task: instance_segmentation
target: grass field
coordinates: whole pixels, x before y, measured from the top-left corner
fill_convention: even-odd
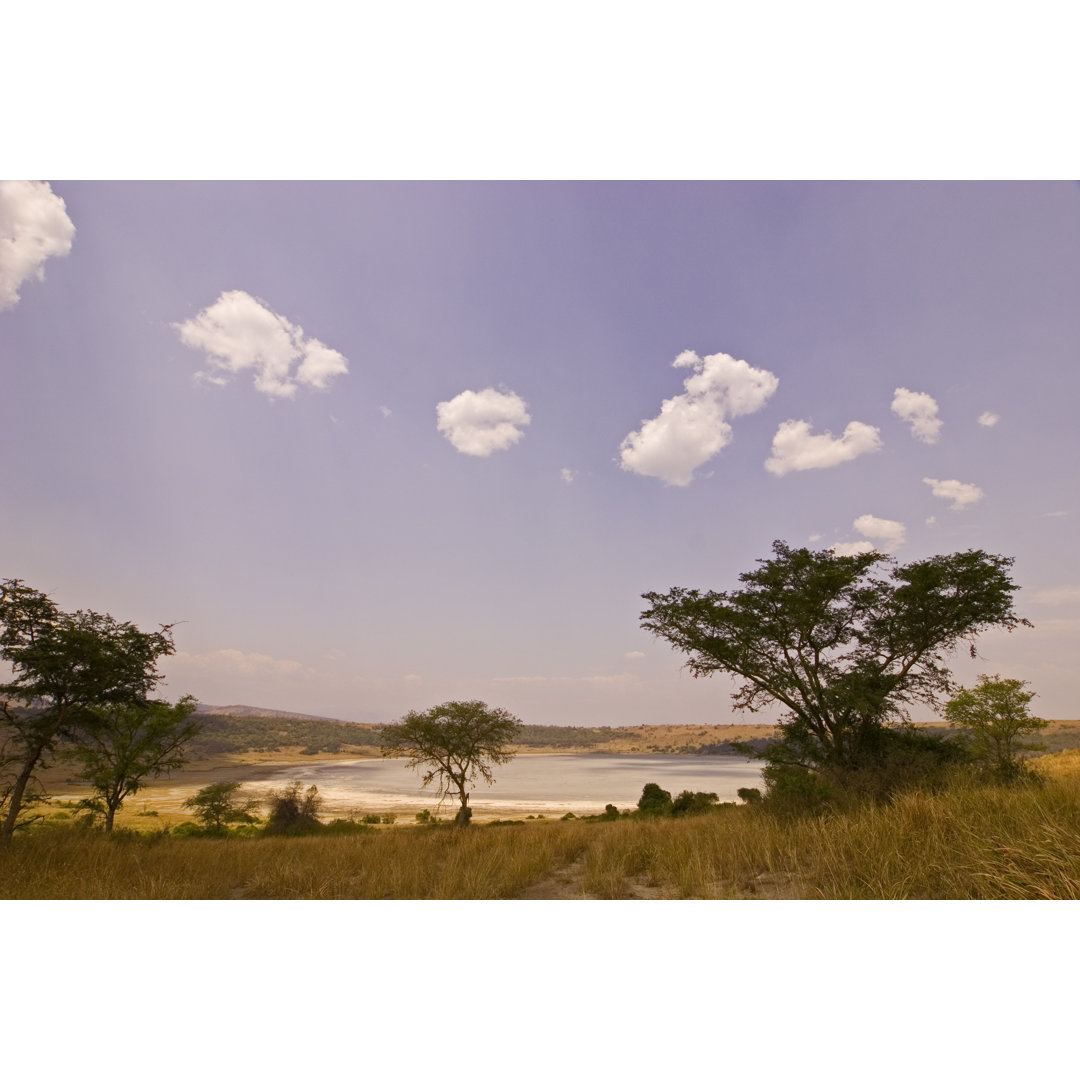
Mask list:
[[[60,826],[43,827],[19,837],[0,861],[0,897],[26,899],[624,899],[628,898],[955,899],[1080,899],[1080,753],[1040,762],[1046,781],[1041,785],[990,787],[961,783],[941,794],[906,794],[883,806],[868,805],[815,818],[785,819],[735,805],[704,817],[654,820],[620,819],[612,822],[532,821],[510,827],[385,828],[357,835],[288,838],[218,839],[126,834],[113,837]]]

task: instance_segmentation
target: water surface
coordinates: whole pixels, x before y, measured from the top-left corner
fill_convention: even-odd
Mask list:
[[[610,802],[622,809],[634,808],[646,783],[655,782],[675,796],[684,790],[715,792],[721,801],[737,801],[737,788],[761,786],[761,765],[738,757],[640,754],[523,754],[495,770],[495,783],[489,788],[481,779],[471,792],[470,805],[481,815],[599,813]],[[358,810],[370,812],[433,808],[438,800],[433,788],[422,789],[419,775],[400,759],[371,759],[340,762],[323,762],[286,768],[265,781],[249,783],[244,786],[260,793],[293,780],[317,786],[330,815]],[[454,807],[447,802],[443,812],[452,813]]]

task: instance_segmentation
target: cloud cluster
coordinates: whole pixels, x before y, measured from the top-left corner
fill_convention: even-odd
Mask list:
[[[314,338],[305,338],[303,331],[244,291],[235,290],[222,293],[215,303],[185,322],[173,324],[182,342],[207,354],[209,369],[198,373],[196,378],[214,385],[225,385],[228,375],[247,370],[253,371],[255,389],[271,398],[292,398],[300,385],[320,390],[326,389],[331,378],[348,373],[347,361],[343,355]]]
[[[521,440],[523,428],[531,422],[526,404],[517,394],[510,391],[500,391],[490,387],[478,392],[466,390],[448,401],[437,403],[437,428],[459,452],[470,455],[485,457],[497,450],[506,449]]]
[[[953,510],[960,510],[979,501],[983,498],[984,492],[975,484],[961,482],[957,480],[940,480],[932,478],[923,478],[923,482],[930,485],[933,496],[951,500]]]
[[[896,388],[891,408],[900,419],[908,423],[913,437],[927,444],[937,443],[942,422],[938,417],[938,404],[930,395],[920,392],[914,392],[904,388]]]
[[[989,411],[984,411],[978,418],[978,422],[981,426],[988,427],[993,427],[1001,420],[999,415]]]
[[[675,359],[672,366],[692,368],[694,372],[684,380],[684,393],[664,401],[658,416],[643,422],[638,430],[627,435],[620,445],[620,464],[623,469],[641,475],[659,478],[670,486],[687,486],[693,478],[694,470],[719,452],[731,441],[732,431],[728,419],[754,412],[762,408],[779,384],[778,378],[767,370],[753,368],[746,362],[721,353],[700,358],[695,352],[686,350]]]
[[[16,306],[20,298],[18,289],[29,279],[43,280],[44,264],[48,258],[68,256],[76,229],[67,214],[64,200],[54,193],[47,182],[10,180],[0,182],[0,310]]]
[[[879,429],[857,421],[849,423],[840,437],[836,438],[828,431],[820,435],[812,435],[810,424],[801,420],[787,420],[780,425],[773,440],[771,457],[765,462],[765,468],[774,475],[781,476],[789,472],[818,468],[829,468],[854,459],[863,454],[879,450],[882,444]]]

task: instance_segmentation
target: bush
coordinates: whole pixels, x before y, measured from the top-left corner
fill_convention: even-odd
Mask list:
[[[616,820],[619,816],[619,809],[613,804],[608,803],[605,807],[603,815],[601,815],[603,820]]]
[[[268,796],[269,810],[264,831],[266,835],[302,835],[319,831],[322,827],[318,815],[322,800],[315,785],[311,786],[302,794],[300,781],[293,781],[280,791],[271,791]]]
[[[662,789],[656,783],[649,783],[644,786],[642,794],[637,804],[639,812],[645,815],[654,816],[671,814],[673,804],[670,792]]]
[[[750,788],[745,787],[737,789],[737,796],[748,804],[760,803],[762,799],[762,792],[757,788]]]
[[[708,792],[692,792],[685,789],[673,802],[671,812],[674,816],[695,815],[706,813],[716,808],[719,801],[718,793]]]

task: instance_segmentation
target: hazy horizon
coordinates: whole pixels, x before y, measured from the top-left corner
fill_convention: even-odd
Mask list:
[[[902,562],[973,547],[1016,557],[1017,610],[1036,627],[982,637],[978,662],[958,652],[954,672],[969,685],[982,672],[1030,680],[1036,712],[1051,719],[1080,716],[1074,667],[1080,615],[1075,476],[1080,188],[1068,182],[452,182],[6,183],[0,201],[0,398],[8,464],[0,572],[48,592],[63,609],[92,608],[147,627],[176,623],[164,694],[352,720],[382,721],[453,698],[482,698],[536,724],[751,723],[769,718],[731,712],[727,679],[692,680],[673,651],[638,628],[642,592],[680,585],[727,590],[781,539],[795,546],[886,549]]]

